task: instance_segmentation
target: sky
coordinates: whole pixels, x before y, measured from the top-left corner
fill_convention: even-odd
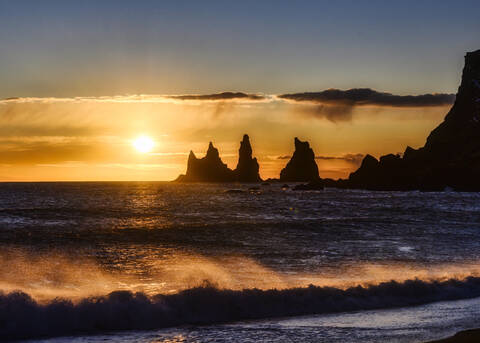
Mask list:
[[[264,178],[277,176],[292,154],[294,137],[309,141],[316,152],[321,177],[344,177],[357,168],[363,155],[369,153],[377,157],[387,153],[402,153],[407,145],[420,148],[431,130],[442,121],[453,101],[460,80],[464,53],[480,48],[480,2],[476,1],[183,1],[19,1],[0,0],[0,100],[0,181],[65,180],[169,180],[184,172],[189,150],[202,157],[210,140],[218,147],[224,161],[234,169],[239,142],[245,132],[249,134]],[[155,144],[151,152],[141,153],[132,144],[139,136],[148,136]]]

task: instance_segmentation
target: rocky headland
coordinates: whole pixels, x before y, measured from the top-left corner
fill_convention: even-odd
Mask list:
[[[303,142],[295,138],[295,151],[286,166],[281,170],[279,182],[307,182],[307,184],[297,189],[320,189],[324,186],[329,187],[376,190],[397,190],[404,191],[411,190],[440,191],[446,189],[461,191],[480,191],[480,49],[466,54],[461,83],[457,93],[455,102],[442,123],[430,133],[424,146],[418,149],[407,147],[403,154],[387,154],[378,159],[367,154],[358,169],[350,174],[348,179],[333,180],[320,178],[314,153],[308,142]],[[259,165],[256,158],[252,158],[252,148],[247,134],[240,144],[238,165],[235,170],[229,169],[221,160],[217,149],[210,143],[206,156],[199,159],[190,151],[186,174],[178,176],[177,181],[186,182],[260,182]]]
[[[358,170],[350,174],[348,180],[331,181],[331,185],[343,188],[357,188],[375,190],[443,190],[447,188],[460,191],[480,191],[480,50],[466,54],[461,83],[453,106],[441,124],[430,133],[424,146],[418,149],[407,147],[403,155],[388,154],[377,159],[370,155],[365,156]]]

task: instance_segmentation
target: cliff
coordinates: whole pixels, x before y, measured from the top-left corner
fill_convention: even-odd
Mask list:
[[[320,179],[314,153],[308,143],[295,138],[295,152],[280,174],[280,182],[310,182],[308,187],[317,189],[325,185],[329,187],[369,189],[374,190],[443,190],[448,187],[460,191],[480,191],[480,50],[466,54],[461,83],[454,104],[442,123],[430,133],[423,148],[415,149],[407,147],[403,155],[388,154],[377,159],[370,155],[366,155],[358,169],[350,175],[347,180]],[[177,181],[188,182],[256,182],[260,181],[258,161],[252,157],[252,149],[248,136],[244,135],[239,151],[238,167],[233,171],[222,162],[217,149],[210,143],[206,156],[200,160],[191,152],[188,160],[187,173],[178,177]]]
[[[337,183],[343,187],[385,190],[442,190],[448,187],[456,190],[475,191],[480,191],[480,50],[466,54],[461,83],[453,106],[441,124],[431,132],[426,141],[425,146],[417,150],[407,147],[402,157],[390,154],[382,157],[378,160],[369,155],[365,157],[359,169],[350,175],[348,180]]]

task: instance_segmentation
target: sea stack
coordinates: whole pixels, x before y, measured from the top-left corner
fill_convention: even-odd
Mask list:
[[[239,157],[237,167],[234,172],[235,173],[236,181],[241,182],[260,182],[261,180],[259,173],[259,165],[256,158],[252,158],[252,148],[250,143],[249,136],[245,134],[240,144],[239,153]]]
[[[180,175],[176,181],[183,182],[230,182],[235,181],[235,173],[223,163],[219,155],[218,149],[213,146],[212,141],[210,143],[205,157],[198,159],[191,150],[188,159],[186,175]]]
[[[280,174],[280,181],[285,182],[302,182],[319,181],[320,179],[317,165],[315,161],[315,156],[307,141],[303,142],[296,137],[295,136],[294,142],[295,146],[295,150],[292,157]]]
[[[381,157],[379,161],[369,155],[366,156],[358,170],[351,174],[345,185],[349,188],[360,188],[380,190],[442,190],[448,187],[460,191],[480,191],[480,50],[466,54],[461,83],[453,106],[441,124],[431,132],[426,141],[425,146],[416,150],[408,146],[402,157],[391,154]]]

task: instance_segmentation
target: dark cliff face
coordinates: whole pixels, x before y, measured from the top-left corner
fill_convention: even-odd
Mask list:
[[[465,64],[462,75],[462,80],[457,95],[455,103],[441,124],[435,129],[430,134],[425,145],[425,150],[437,158],[452,160],[480,151],[480,62],[480,50],[468,53],[465,57]]]
[[[256,158],[252,158],[252,148],[250,143],[249,136],[245,134],[240,144],[239,153],[239,158],[238,162],[237,167],[234,172],[235,172],[236,181],[243,182],[257,182],[261,181],[259,174],[259,165]]]
[[[407,190],[411,189],[430,190],[442,190],[446,187],[451,187],[457,190],[480,191],[480,50],[466,54],[461,84],[457,94],[455,103],[441,124],[431,132],[427,139],[425,146],[417,150],[407,147],[402,157],[390,154],[382,157],[378,161],[371,156],[366,156],[360,168],[350,175],[346,183],[342,183],[343,187],[389,190]]]
[[[284,182],[301,182],[316,181],[320,180],[318,169],[317,165],[315,161],[315,156],[307,141],[303,142],[296,138],[295,139],[295,150],[292,157],[280,174],[280,180]]]
[[[391,154],[383,156],[378,160],[370,155],[366,156],[358,170],[350,174],[349,179],[336,181],[320,179],[313,151],[307,142],[303,142],[295,138],[295,152],[285,168],[281,171],[280,180],[286,182],[313,182],[320,181],[332,187],[373,189],[374,190],[444,190],[447,186],[457,190],[480,191],[480,50],[466,54],[461,84],[454,104],[442,123],[430,133],[424,147],[417,150],[407,146],[403,156]],[[252,156],[252,150],[247,134],[240,145],[238,166],[235,171],[230,170],[220,159],[218,151],[211,143],[206,156],[198,160],[191,151],[188,162],[187,174],[179,177],[177,181],[186,181],[229,182],[233,181],[248,182],[260,181],[258,163]]]
[[[219,155],[218,149],[216,149],[213,145],[211,141],[210,143],[205,157],[198,159],[192,151],[190,152],[187,165],[187,171],[185,175],[180,175],[177,179],[177,181],[186,182],[231,182],[235,180],[235,175],[233,171],[227,167],[227,165],[223,163]]]

